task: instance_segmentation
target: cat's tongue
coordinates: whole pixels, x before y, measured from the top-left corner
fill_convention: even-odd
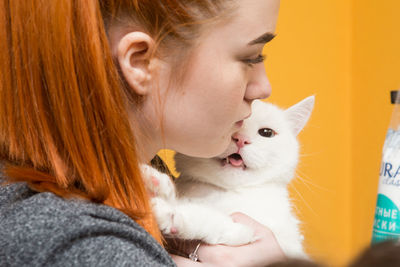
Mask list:
[[[241,157],[236,155],[232,156],[229,156],[228,159],[231,165],[235,167],[239,167],[243,166],[243,161]]]

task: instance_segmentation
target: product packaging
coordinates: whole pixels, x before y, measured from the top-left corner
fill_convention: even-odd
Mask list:
[[[373,227],[372,244],[390,239],[400,239],[400,164],[400,91],[391,91],[391,102],[394,106],[391,121],[386,136],[383,148],[383,153],[380,171],[380,175],[378,189],[378,193]]]

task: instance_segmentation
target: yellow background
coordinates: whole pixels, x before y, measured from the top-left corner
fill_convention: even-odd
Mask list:
[[[400,0],[282,0],[276,39],[265,48],[267,72],[273,88],[272,96],[267,100],[286,108],[313,93],[316,97],[316,105],[311,119],[299,138],[302,145],[300,162],[297,173],[297,178],[289,187],[303,225],[306,250],[313,258],[333,266],[339,266],[346,263],[370,243],[382,146],[393,108],[389,101],[389,91],[400,88]],[[171,152],[159,154],[172,166],[170,159]]]

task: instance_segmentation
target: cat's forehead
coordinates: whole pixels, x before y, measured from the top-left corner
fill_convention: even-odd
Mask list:
[[[249,134],[262,128],[270,128],[276,131],[280,131],[286,128],[285,111],[273,104],[264,102],[260,100],[254,100],[252,106],[252,114],[250,118],[246,120],[244,126],[242,130],[245,133]]]
[[[284,115],[284,110],[281,109],[275,105],[261,101],[262,100],[254,100],[252,106],[252,114],[251,118],[260,119],[270,119],[268,120],[282,119]]]

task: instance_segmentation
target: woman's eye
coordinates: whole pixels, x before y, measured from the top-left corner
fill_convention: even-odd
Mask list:
[[[251,59],[245,59],[242,61],[250,66],[253,66],[255,64],[262,63],[267,58],[265,57],[267,56],[259,54],[261,55],[259,55],[255,58]]]
[[[277,133],[273,130],[269,128],[263,128],[258,131],[258,132],[261,136],[265,137],[270,138],[274,137]]]

